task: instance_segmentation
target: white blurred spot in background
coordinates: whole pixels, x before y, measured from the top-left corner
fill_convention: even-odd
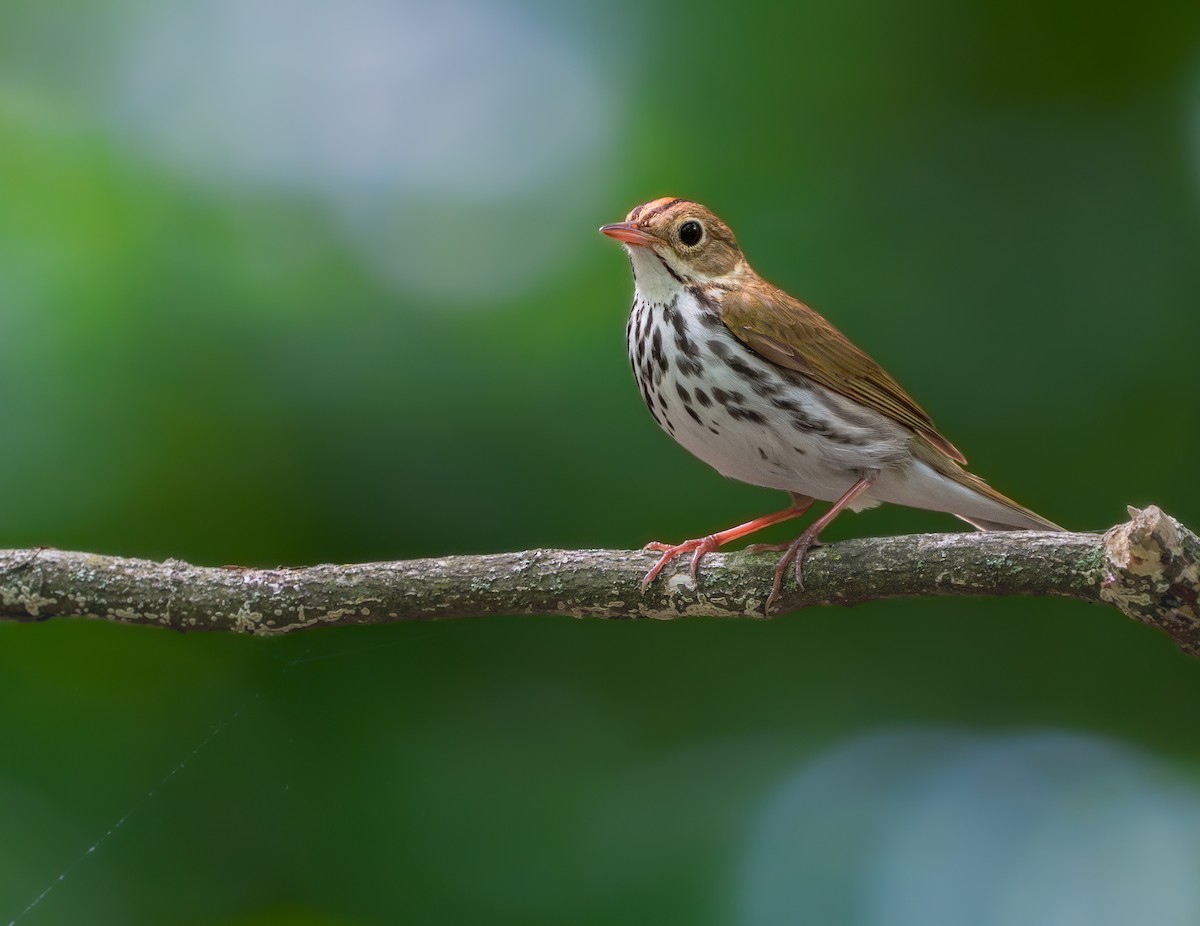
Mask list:
[[[399,0],[173,0],[134,8],[132,23],[126,24],[112,114],[123,135],[141,150],[174,170],[226,187],[317,196],[329,205],[357,252],[386,280],[409,292],[472,302],[500,301],[534,285],[571,252],[593,243],[594,227],[609,219],[619,90],[601,75],[591,46],[512,5],[455,0],[432,5]]]
[[[910,729],[871,735],[842,744],[796,773],[763,806],[745,852],[738,921],[746,926],[810,923],[874,926],[1062,926],[1152,923],[1161,926],[1200,923],[1200,787],[1165,762],[1108,739],[1059,733],[985,737],[944,730]]]

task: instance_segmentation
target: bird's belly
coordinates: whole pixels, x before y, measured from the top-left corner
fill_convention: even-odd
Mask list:
[[[703,434],[693,427],[683,426],[673,435],[680,445],[725,476],[750,484],[790,491],[824,500],[835,500],[856,480],[849,469],[829,466],[820,457],[820,448],[810,441],[801,441],[792,446],[784,446],[781,442],[758,431],[752,432],[735,422],[719,426],[720,434]]]
[[[793,426],[790,415],[782,415],[769,405],[751,400],[741,405],[714,405],[700,410],[694,400],[690,405],[701,420],[697,421],[687,411],[689,404],[679,400],[672,402],[668,397],[661,424],[681,446],[725,476],[751,484],[795,492],[824,500],[834,500],[844,493],[863,470],[876,467],[870,447],[848,445]],[[793,398],[801,411],[797,413],[819,421],[823,405]],[[675,426],[673,432],[665,425],[668,420]],[[668,388],[675,388],[676,383],[667,382]]]
[[[725,329],[686,315],[676,321],[668,310],[665,318],[652,307],[635,307],[631,322],[630,356],[642,395],[656,421],[684,448],[726,476],[755,485],[791,491],[829,501],[840,497],[860,475],[908,462],[907,435],[889,419],[853,403],[801,375],[780,368],[753,353]]]

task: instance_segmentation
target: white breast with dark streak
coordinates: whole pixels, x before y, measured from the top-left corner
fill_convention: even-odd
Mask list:
[[[888,418],[849,401],[801,375],[779,367],[758,356],[729,332],[711,301],[702,301],[691,289],[679,287],[667,302],[655,302],[637,293],[627,327],[629,357],[642,395],[655,420],[682,446],[726,476],[755,485],[787,490],[829,501],[837,499],[863,474],[891,471],[903,479],[898,469],[910,459],[907,448],[911,435]],[[877,501],[864,497],[854,508],[870,507]]]

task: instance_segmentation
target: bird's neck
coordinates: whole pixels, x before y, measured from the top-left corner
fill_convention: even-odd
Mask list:
[[[718,278],[699,277],[671,265],[666,259],[650,250],[642,248],[630,248],[630,256],[634,274],[637,293],[642,300],[653,305],[666,305],[681,295],[688,293],[719,300],[719,294],[742,284],[744,280],[758,278],[744,261],[728,274]]]

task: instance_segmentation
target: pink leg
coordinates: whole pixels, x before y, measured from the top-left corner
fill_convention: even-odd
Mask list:
[[[875,476],[859,478],[824,514],[807,527],[801,535],[787,547],[787,551],[777,564],[772,589],[764,607],[765,614],[780,596],[782,577],[789,564],[794,560],[798,586],[803,588],[803,577],[802,566],[805,555],[813,546],[817,545],[820,533],[852,500],[869,488],[875,482]]]
[[[703,556],[723,545],[769,526],[803,515],[813,503],[813,498],[792,494],[793,504],[788,508],[753,520],[709,536],[675,545],[653,542],[646,545],[644,549],[662,552],[662,556],[646,575],[642,584],[643,592],[668,562],[680,555],[689,552],[693,553],[689,571],[694,581],[697,576],[697,570]]]

